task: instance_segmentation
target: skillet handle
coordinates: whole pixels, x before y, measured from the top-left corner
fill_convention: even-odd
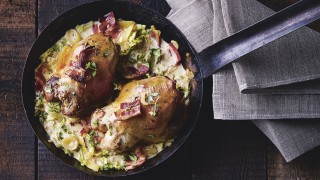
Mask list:
[[[233,35],[228,37],[205,49],[199,53],[199,63],[203,78],[204,77],[208,77],[221,68],[248,53],[299,28],[312,22],[320,18],[320,0],[302,0],[275,14],[245,29],[240,31]]]

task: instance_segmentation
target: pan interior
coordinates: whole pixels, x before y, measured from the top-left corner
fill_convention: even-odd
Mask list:
[[[202,85],[201,72],[199,71],[195,77],[196,83],[191,93],[190,103],[189,108],[193,110],[190,111],[188,120],[180,130],[174,142],[171,147],[166,148],[155,157],[147,161],[141,166],[133,170],[127,171],[103,171],[95,172],[86,167],[80,165],[80,162],[64,153],[61,149],[57,148],[54,144],[48,142],[47,134],[46,133],[38,118],[34,116],[35,97],[34,82],[34,70],[40,63],[39,56],[54,44],[59,38],[63,36],[65,32],[79,24],[83,24],[92,20],[96,20],[112,10],[115,14],[116,18],[135,21],[148,26],[155,25],[161,32],[162,38],[167,41],[172,40],[176,40],[179,44],[179,51],[182,56],[188,52],[193,58],[193,62],[198,68],[198,63],[196,59],[196,55],[187,40],[182,34],[171,22],[161,15],[151,10],[132,3],[124,2],[102,1],[98,1],[87,4],[81,5],[61,15],[46,27],[36,40],[31,49],[24,68],[22,84],[22,95],[24,107],[29,121],[35,133],[42,143],[56,156],[67,164],[79,170],[92,174],[111,177],[124,176],[144,171],[155,166],[169,157],[181,146],[188,136],[196,122],[200,108],[202,99]]]

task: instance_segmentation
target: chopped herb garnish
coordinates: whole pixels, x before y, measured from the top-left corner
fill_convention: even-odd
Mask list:
[[[158,64],[160,62],[161,58],[161,49],[159,48],[157,49],[152,49],[152,53],[155,59],[155,64]]]
[[[98,126],[99,126],[99,123],[97,119],[96,118],[93,122],[93,125]]]
[[[138,158],[137,157],[135,154],[132,153],[128,155],[129,159],[132,161],[137,161]]]
[[[88,62],[87,64],[86,62],[85,69],[89,69],[91,66],[91,62]]]
[[[92,77],[95,77],[96,75],[96,71],[93,71],[92,73]]]
[[[96,131],[92,131],[89,133],[91,136],[95,136],[93,137],[97,136],[97,135]]]
[[[49,105],[49,111],[51,112],[60,113],[61,111],[61,103],[59,102],[50,102]]]
[[[96,73],[97,69],[97,64],[94,62],[88,62],[85,64],[85,68],[86,70],[91,69],[92,71],[91,75],[93,76],[91,77],[95,77],[97,72]]]
[[[91,65],[92,68],[96,69],[96,63],[94,62],[92,62]]]
[[[90,134],[86,134],[84,137],[84,139],[86,143],[87,147],[95,147],[95,145],[92,139],[92,136]]]
[[[109,123],[108,127],[109,135],[112,136],[113,135],[112,130],[112,125],[111,127]]]
[[[64,132],[68,132],[68,129],[64,123],[63,125],[62,123],[61,128]]]
[[[58,140],[62,140],[63,138],[63,134],[64,133],[60,132],[58,134]]]

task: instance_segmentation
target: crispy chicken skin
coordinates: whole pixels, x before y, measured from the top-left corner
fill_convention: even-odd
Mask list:
[[[71,47],[68,46],[64,48],[58,59],[58,70],[55,78],[57,82],[53,84],[55,85],[49,84],[53,90],[50,97],[45,99],[51,101],[55,98],[62,102],[62,114],[74,117],[79,117],[88,114],[95,106],[95,105],[104,100],[110,95],[112,88],[112,84],[115,73],[115,68],[119,58],[116,46],[112,42],[109,37],[99,33],[92,35],[86,39],[79,42]],[[49,93],[45,93],[45,97],[48,97]],[[48,86],[47,82],[46,86]]]
[[[125,85],[121,91],[118,98],[114,102],[103,108],[96,110],[91,117],[91,127],[106,131],[105,135],[100,144],[100,148],[115,152],[122,152],[131,148],[140,142],[153,143],[157,143],[163,141],[169,135],[167,128],[168,124],[172,117],[179,102],[181,97],[175,87],[175,82],[168,78],[159,76],[131,82]]]

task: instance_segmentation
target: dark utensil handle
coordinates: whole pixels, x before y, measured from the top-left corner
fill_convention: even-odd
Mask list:
[[[202,71],[202,76],[207,77],[211,75],[219,69],[231,62],[248,53],[262,46],[287,34],[320,18],[320,0],[302,0],[279,12],[233,35],[228,37],[205,49],[199,53],[199,59],[200,67]]]

